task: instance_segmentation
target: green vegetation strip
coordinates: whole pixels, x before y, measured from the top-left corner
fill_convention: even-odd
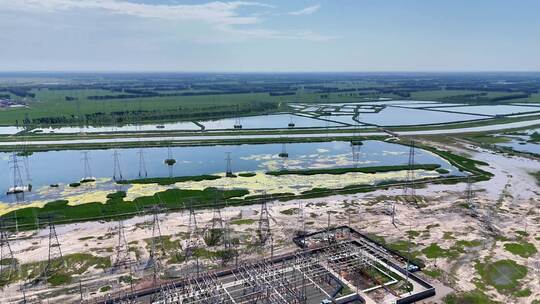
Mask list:
[[[241,197],[249,193],[247,190],[240,189],[236,190],[220,190],[213,188],[207,188],[203,190],[191,190],[171,189],[156,193],[152,196],[145,196],[136,198],[132,201],[124,201],[125,193],[119,192],[108,196],[108,200],[104,203],[96,202],[72,206],[68,205],[68,201],[64,200],[60,200],[47,203],[43,208],[31,207],[21,209],[7,213],[0,218],[11,219],[16,217],[19,228],[26,229],[35,229],[41,226],[45,223],[39,221],[40,216],[51,214],[56,218],[55,222],[62,223],[68,223],[102,219],[114,220],[120,218],[124,218],[145,212],[146,208],[158,203],[162,204],[165,209],[170,210],[181,209],[185,208],[189,205],[194,208],[200,208],[209,207],[217,198],[226,200],[237,197]]]
[[[119,180],[118,184],[153,184],[155,183],[161,185],[169,185],[181,182],[195,182],[209,180],[214,180],[219,179],[222,177],[214,175],[201,175],[197,176],[192,176],[174,177],[152,178],[147,178],[130,180],[120,181]]]
[[[348,173],[352,172],[367,173],[379,173],[396,171],[407,170],[410,168],[408,165],[396,165],[394,166],[379,166],[356,168],[344,168],[322,169],[300,170],[290,170],[270,171],[265,174],[276,176],[287,175],[306,175],[329,174],[336,175]],[[418,164],[413,166],[413,170],[433,170],[437,169],[441,166],[437,164]]]
[[[108,269],[111,265],[110,259],[107,257],[99,257],[85,253],[77,253],[64,256],[64,265],[61,264],[59,260],[53,260],[52,263],[55,267],[54,272],[48,279],[48,283],[53,286],[57,286],[71,283],[73,279],[72,276],[82,274],[92,267],[99,269]],[[34,262],[23,264],[18,266],[19,270],[7,280],[0,280],[0,286],[4,286],[11,283],[23,280],[29,281],[38,277],[42,270],[43,265],[42,262]]]
[[[456,167],[461,171],[466,171],[472,173],[472,182],[486,181],[494,177],[492,173],[485,171],[476,166],[489,166],[489,164],[484,162],[471,159],[463,156],[457,155],[447,151],[440,150],[436,148],[425,145],[417,145],[417,147],[426,150],[435,154],[441,157],[446,160],[451,164]]]

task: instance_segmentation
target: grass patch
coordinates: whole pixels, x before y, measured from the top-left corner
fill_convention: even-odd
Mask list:
[[[410,238],[414,238],[420,235],[420,232],[412,230],[409,230],[406,232],[407,234]]]
[[[89,240],[94,238],[94,236],[89,236],[85,237],[82,237],[77,240],[83,241],[88,240]]]
[[[111,290],[112,288],[111,286],[107,285],[108,286],[104,286],[99,289],[100,292],[106,292]]]
[[[458,256],[459,256],[459,252],[453,248],[449,249],[445,249],[441,248],[438,244],[434,243],[432,243],[427,247],[421,250],[421,251],[426,257],[430,259],[443,258],[454,258]]]
[[[521,237],[524,237],[529,236],[529,233],[525,231],[521,230],[517,230],[516,233],[518,235]]]
[[[409,257],[409,260],[414,264],[421,268],[425,268],[425,263],[417,257],[421,254],[417,251],[412,251],[412,248],[416,248],[417,244],[413,242],[410,243],[411,252],[408,256],[409,247],[408,241],[403,240],[392,243],[387,243],[384,237],[372,234],[365,235],[371,240],[376,243],[388,249],[388,250],[393,251],[398,254],[405,258]]]
[[[516,255],[526,258],[533,256],[537,253],[537,250],[534,244],[524,242],[522,243],[508,243],[504,244],[504,248],[508,251]]]
[[[230,222],[231,225],[250,225],[256,222],[256,220],[250,219],[238,219]]]
[[[286,215],[290,215],[288,216],[296,214],[298,212],[298,208],[291,208],[284,210],[280,211],[280,213]]]
[[[477,135],[479,136],[473,136],[466,138],[473,141],[484,144],[488,144],[507,143],[511,141],[511,139],[510,138],[502,136],[501,136],[481,135]]]
[[[105,269],[110,268],[111,264],[109,257],[98,257],[90,254],[82,253],[77,253],[64,256],[65,266],[60,265],[59,260],[53,261],[53,272],[48,279],[48,283],[54,286],[64,285],[72,282],[72,276],[82,274],[92,267],[99,269]],[[43,262],[34,262],[20,265],[20,270],[6,282],[0,282],[0,285],[25,280],[32,280],[38,277],[42,270]]]
[[[451,240],[456,238],[454,237],[453,236],[453,232],[449,231],[445,231],[443,234],[443,239],[446,240]]]
[[[482,281],[496,288],[498,292],[505,293],[519,289],[520,282],[519,281],[525,277],[527,273],[527,267],[519,264],[512,260],[501,260],[494,262],[480,263],[476,263],[475,268],[482,279]]]
[[[433,278],[440,278],[442,275],[442,270],[438,269],[423,269],[422,272],[427,275]]]
[[[488,296],[478,290],[456,294],[451,294],[446,296],[443,300],[445,304],[491,304],[500,303],[494,301]]]
[[[397,165],[393,166],[378,166],[358,168],[344,168],[322,169],[300,170],[290,170],[270,171],[265,174],[274,176],[289,175],[309,175],[328,174],[337,175],[344,174],[352,172],[367,173],[380,173],[396,171],[408,170],[410,166],[406,165]],[[441,166],[437,164],[418,164],[414,166],[414,170],[433,170],[437,169]]]
[[[514,292],[513,295],[513,296],[518,297],[529,297],[532,293],[532,291],[528,288],[522,290]]]
[[[477,247],[481,245],[482,245],[482,241],[478,240],[467,241],[465,240],[459,240],[456,242],[457,246],[464,248],[462,247]]]

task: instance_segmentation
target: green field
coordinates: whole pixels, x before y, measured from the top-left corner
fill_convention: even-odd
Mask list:
[[[139,119],[143,122],[155,122],[219,118],[258,114],[289,110],[287,102],[315,103],[320,102],[341,102],[358,101],[356,94],[330,93],[322,95],[318,93],[300,93],[295,95],[281,96],[272,96],[268,93],[256,93],[226,94],[218,92],[213,95],[138,97],[119,99],[114,98],[98,100],[87,99],[91,96],[115,96],[123,93],[100,89],[57,90],[47,89],[34,89],[29,92],[36,94],[34,98],[25,98],[28,108],[4,109],[0,110],[0,125],[13,125],[17,119],[21,125],[26,115],[31,119],[55,118],[66,120],[42,124],[62,125],[71,124],[114,125],[113,118],[119,124],[136,123]],[[96,113],[103,113],[107,115],[99,115],[88,120],[83,117],[87,115],[96,115]],[[399,97],[391,94],[377,94],[372,96]],[[66,100],[66,97],[71,97],[76,100]],[[179,91],[167,91],[167,93],[176,93]],[[79,113],[82,118],[77,117]],[[143,114],[135,114],[139,112]]]

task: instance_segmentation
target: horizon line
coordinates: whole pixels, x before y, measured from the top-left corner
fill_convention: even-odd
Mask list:
[[[0,71],[0,75],[5,74],[27,73],[32,74],[57,73],[62,73],[103,74],[120,74],[124,73],[143,74],[198,74],[332,74],[363,74],[378,74],[389,73],[393,74],[404,73],[423,73],[427,74],[446,73],[450,74],[451,73],[540,73],[540,70],[419,70],[415,71],[409,70],[384,70],[378,71],[374,70],[368,71],[331,71],[327,70],[315,71],[231,71],[210,71],[184,71],[162,70],[10,70],[6,71]]]

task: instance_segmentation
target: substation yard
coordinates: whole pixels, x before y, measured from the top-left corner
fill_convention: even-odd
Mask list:
[[[540,297],[540,257],[536,249],[540,247],[540,192],[535,180],[529,173],[540,171],[540,163],[533,159],[496,153],[463,143],[450,144],[444,143],[445,148],[488,163],[483,169],[495,174],[490,180],[473,184],[475,208],[467,208],[466,183],[429,185],[415,190],[418,199],[415,204],[403,199],[403,189],[392,188],[372,192],[284,202],[268,201],[267,234],[261,244],[261,206],[228,207],[220,210],[200,210],[195,213],[171,213],[125,219],[122,224],[127,246],[129,267],[111,267],[117,260],[118,243],[122,243],[117,222],[88,222],[57,226],[56,231],[67,269],[51,273],[47,284],[32,285],[22,279],[43,269],[48,254],[49,230],[21,232],[9,238],[14,256],[20,265],[28,264],[0,293],[3,303],[17,303],[26,298],[27,303],[73,303],[83,301],[87,303],[115,302],[171,303],[164,299],[185,299],[184,303],[244,303],[256,295],[263,297],[258,303],[322,303],[326,300],[377,303],[393,303],[398,299],[434,289],[435,295],[416,303],[444,303],[443,298],[455,292],[459,304],[472,298],[507,303],[531,303]],[[228,248],[223,241],[207,242],[220,217],[231,241]],[[299,231],[313,232],[305,239],[306,249],[301,249],[292,241]],[[358,234],[335,230],[344,224],[374,241],[367,241]],[[231,257],[223,253],[233,247],[238,254]],[[421,261],[420,271],[406,266],[416,265],[417,260]],[[404,257],[408,251],[414,257],[408,261]],[[406,283],[412,282],[413,290],[408,292]],[[391,207],[395,208],[395,218],[392,224]],[[402,258],[389,250],[399,250]],[[194,230],[193,217],[199,225]],[[413,278],[426,282],[425,286]],[[156,222],[160,225],[157,235]]]

